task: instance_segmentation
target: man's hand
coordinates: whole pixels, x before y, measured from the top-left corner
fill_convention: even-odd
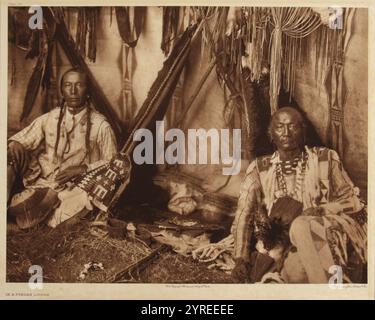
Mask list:
[[[29,160],[29,155],[25,147],[20,143],[16,141],[11,141],[8,145],[8,159],[9,157],[13,159],[15,163],[21,171],[25,170],[28,164]]]
[[[72,179],[77,176],[84,173],[87,169],[87,166],[85,165],[80,165],[78,166],[72,166],[67,168],[60,172],[56,175],[55,180],[57,182],[61,185],[64,184]]]
[[[239,258],[235,260],[235,266],[231,273],[232,279],[235,283],[249,283],[250,279],[250,273],[251,269],[250,262],[246,261],[242,258]]]

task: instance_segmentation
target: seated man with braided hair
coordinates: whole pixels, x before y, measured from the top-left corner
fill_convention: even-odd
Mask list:
[[[60,205],[59,193],[65,190],[73,179],[86,172],[102,165],[111,159],[118,152],[114,132],[105,117],[93,109],[89,101],[88,77],[80,68],[72,68],[65,72],[61,79],[60,88],[62,95],[62,101],[60,107],[56,108],[34,120],[31,124],[13,136],[8,141],[8,164],[7,168],[8,180],[8,202],[10,202],[9,213],[15,217],[19,227],[26,229],[39,223],[51,213],[51,208]],[[14,195],[16,186],[21,180],[23,191]]]
[[[249,165],[241,187],[237,210],[233,226],[235,267],[232,272],[234,282],[323,283],[327,283],[339,266],[343,272],[342,282],[362,281],[360,273],[355,274],[353,265],[362,270],[367,261],[367,220],[364,206],[359,197],[359,190],[355,187],[345,171],[336,152],[324,147],[306,147],[304,140],[306,126],[302,116],[295,108],[285,107],[275,112],[272,118],[269,130],[270,136],[277,149],[274,154],[258,158]]]

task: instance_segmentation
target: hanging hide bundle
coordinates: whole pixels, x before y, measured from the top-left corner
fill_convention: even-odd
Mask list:
[[[251,74],[251,81],[259,82],[264,74],[264,68],[268,68],[268,48],[270,36],[270,9],[261,7],[257,9],[257,7],[243,8],[244,30],[244,40],[246,48],[246,53],[242,61],[243,66],[247,66],[250,70]]]

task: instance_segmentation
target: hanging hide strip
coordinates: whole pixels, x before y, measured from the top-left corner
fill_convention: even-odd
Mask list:
[[[146,7],[115,7],[116,16],[118,28],[120,35],[122,39],[129,47],[134,48],[136,45],[140,35],[143,25],[146,12]],[[133,19],[130,19],[132,15]]]
[[[197,15],[196,19],[203,19],[204,23],[202,35],[201,52],[202,59],[205,51],[207,51],[211,58],[213,58],[223,50],[225,42],[226,36],[226,26],[228,13],[229,9],[226,7],[214,7],[206,9],[199,6],[196,10],[197,11]]]
[[[172,39],[173,39],[177,36],[178,32],[179,23],[180,17],[180,8],[178,7],[170,7],[167,6],[163,7],[163,18],[162,39],[161,48],[165,55],[167,56],[170,50],[171,44]]]
[[[142,30],[146,12],[146,7],[115,7],[118,30],[123,41],[122,52],[123,80],[123,108],[124,112],[122,116],[122,120],[128,120],[133,119],[135,113],[133,99],[132,77],[133,75],[133,56],[135,53],[134,49],[137,43]]]
[[[38,52],[38,58],[35,65],[27,86],[22,113],[21,112],[20,122],[30,115],[38,93],[41,87],[44,92],[45,96],[42,108],[43,110],[47,109],[45,100],[47,99],[50,86],[50,79],[52,71],[52,65],[51,61],[54,44],[54,40],[56,29],[56,21],[52,18],[45,18],[42,30],[34,31],[30,41],[34,41],[26,57],[27,58],[33,58]]]
[[[88,13],[88,20],[89,18],[88,29],[89,35],[88,44],[89,48],[88,49],[88,56],[87,54],[88,59],[95,63],[96,59],[97,41],[97,27],[99,12],[99,8],[89,8]]]
[[[98,7],[79,7],[78,10],[77,26],[76,37],[76,48],[83,57],[87,56],[90,61],[95,62],[96,58],[96,41],[97,25],[100,8]],[[88,43],[88,50],[86,47],[86,43]]]
[[[75,38],[76,44],[76,48],[79,53],[84,57],[86,53],[86,44],[87,30],[86,11],[84,7],[80,7],[82,8],[78,8],[77,26],[76,33],[76,40]]]

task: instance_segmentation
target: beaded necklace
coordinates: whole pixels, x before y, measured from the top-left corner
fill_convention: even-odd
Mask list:
[[[278,198],[289,196],[296,199],[301,190],[304,178],[307,160],[307,154],[302,151],[302,155],[297,157],[292,161],[285,162],[279,161],[276,164],[276,176],[278,187],[278,189],[275,195]],[[294,190],[289,193],[287,187],[284,174],[288,174],[296,172],[296,179],[295,183]]]

